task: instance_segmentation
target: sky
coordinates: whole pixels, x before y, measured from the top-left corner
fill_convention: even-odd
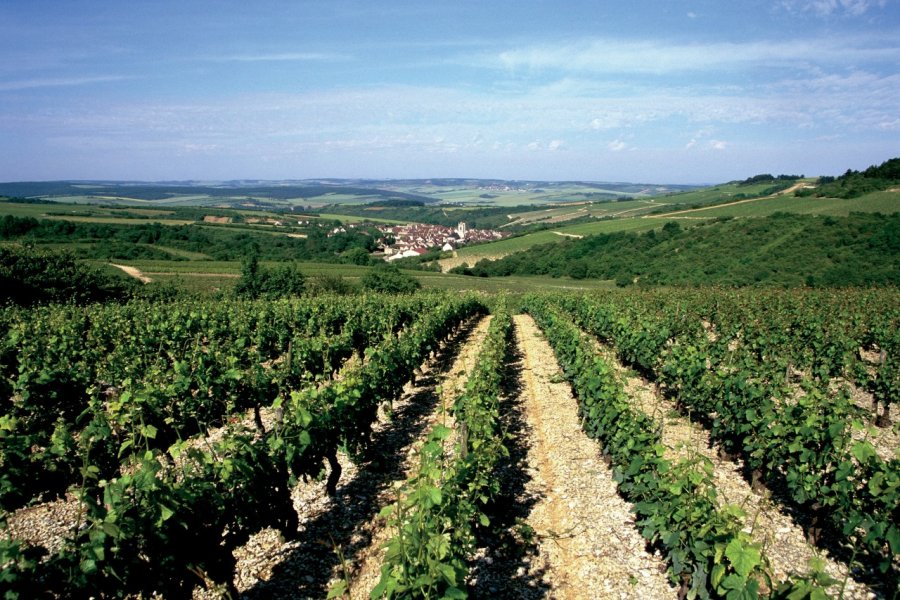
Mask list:
[[[105,0],[3,0],[0,4],[0,181],[83,179],[160,181],[185,180],[474,177],[531,180],[625,181],[647,183],[717,183],[761,174],[837,175],[900,156],[900,0],[452,0],[137,1]]]

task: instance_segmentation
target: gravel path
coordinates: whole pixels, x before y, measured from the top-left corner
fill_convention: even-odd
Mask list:
[[[632,507],[619,497],[610,471],[601,459],[598,445],[583,433],[577,411],[577,404],[567,384],[563,382],[554,354],[529,315],[514,316],[519,362],[514,368],[522,375],[515,403],[520,406],[522,419],[519,423],[526,443],[524,460],[520,466],[526,471],[519,500],[531,509],[514,526],[508,537],[518,541],[519,555],[496,546],[481,552],[474,573],[475,597],[508,598],[674,598],[677,592],[668,584],[663,560],[646,552],[644,540],[633,526]],[[507,560],[513,559],[517,569],[511,573]]]
[[[667,449],[666,457],[674,460],[700,455],[709,460],[713,467],[713,476],[720,504],[738,504],[745,511],[745,531],[750,532],[754,540],[763,545],[765,554],[769,561],[773,577],[777,581],[785,579],[792,572],[806,572],[810,560],[818,556],[824,560],[826,572],[840,581],[848,578],[843,597],[849,599],[863,599],[876,597],[867,587],[847,577],[847,566],[828,557],[828,553],[809,544],[802,528],[783,512],[781,505],[772,498],[769,490],[755,491],[742,476],[743,467],[742,460],[722,458],[717,447],[710,442],[708,431],[699,424],[680,414],[674,402],[664,397],[657,386],[635,375],[621,364],[609,347],[598,344],[597,348],[608,363],[612,365],[622,380],[627,394],[637,408],[661,424],[661,442]]]

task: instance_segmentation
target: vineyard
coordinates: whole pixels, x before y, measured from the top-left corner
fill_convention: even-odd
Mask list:
[[[0,309],[0,589],[6,598],[134,597],[523,598],[896,598],[900,582],[900,297],[892,289],[851,291],[705,290],[539,294],[520,297],[425,293],[255,301],[187,301]]]

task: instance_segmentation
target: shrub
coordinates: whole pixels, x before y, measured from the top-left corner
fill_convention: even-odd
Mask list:
[[[24,305],[71,302],[81,304],[122,299],[126,299],[132,295],[138,286],[133,280],[104,273],[81,264],[70,254],[56,254],[31,248],[1,247],[0,252],[0,303],[10,303]]]
[[[298,296],[304,292],[306,278],[292,262],[269,270],[262,270],[259,265],[257,255],[251,255],[242,262],[241,278],[235,286],[234,293],[239,297],[252,299],[257,298],[266,298],[271,299],[290,296]]]
[[[390,293],[411,293],[421,288],[421,284],[414,278],[400,271],[396,266],[390,265],[385,265],[374,268],[362,277],[361,284],[364,289],[372,291]]]

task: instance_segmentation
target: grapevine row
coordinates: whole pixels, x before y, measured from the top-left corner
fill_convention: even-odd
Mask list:
[[[590,340],[564,315],[545,299],[532,297],[527,299],[525,308],[535,319],[547,337],[575,393],[586,433],[601,442],[621,494],[634,505],[638,518],[636,525],[649,542],[662,548],[668,563],[670,580],[681,588],[681,594],[702,598],[725,597],[756,598],[764,590],[773,588],[759,544],[752,543],[749,535],[741,530],[740,509],[734,505],[718,508],[710,464],[699,457],[673,462],[665,458],[656,423],[649,417],[633,409],[611,366],[593,351]],[[788,593],[793,583],[783,583],[779,593]]]
[[[794,357],[783,354],[787,350],[778,340],[766,346],[765,339],[749,333],[735,337],[711,337],[701,329],[686,327],[682,310],[634,310],[627,312],[617,304],[594,299],[560,300],[587,330],[615,347],[621,358],[658,380],[686,411],[708,423],[711,435],[727,451],[741,456],[753,481],[766,481],[773,487],[786,488],[793,503],[813,519],[807,530],[814,541],[822,542],[826,530],[841,543],[847,556],[875,568],[887,590],[897,585],[900,556],[900,459],[882,460],[869,442],[853,440],[852,424],[858,413],[843,388],[835,389],[829,378],[804,376],[796,386],[785,376],[785,365]]]
[[[44,492],[58,493],[77,481],[87,447],[91,447],[92,459],[105,479],[114,475],[120,458],[155,447],[164,449],[174,442],[222,425],[229,414],[270,404],[273,399],[337,369],[350,356],[409,322],[422,305],[420,301],[392,301],[378,311],[373,304],[309,302],[255,303],[217,306],[197,303],[154,306],[144,303],[119,307],[42,309],[19,319],[8,331],[2,351],[6,366],[4,381],[9,391],[0,408],[0,506],[10,510]]]
[[[372,597],[395,598],[419,597],[466,598],[465,583],[468,573],[467,560],[474,548],[474,531],[477,523],[485,527],[490,523],[482,511],[485,504],[498,493],[498,482],[492,475],[498,460],[508,452],[500,425],[499,401],[502,375],[512,323],[509,313],[502,306],[494,315],[475,367],[469,377],[464,393],[457,398],[453,407],[457,440],[455,452],[447,452],[444,446],[453,432],[443,424],[435,425],[419,453],[420,463],[416,474],[401,491],[399,500],[382,512],[397,533],[386,545],[387,552],[381,571],[381,579],[371,593]]]
[[[29,597],[48,591],[61,596],[116,595],[161,593],[166,597],[185,597],[202,578],[217,582],[233,593],[234,559],[231,551],[255,531],[267,526],[277,527],[286,538],[297,533],[297,516],[289,502],[292,478],[307,474],[317,475],[323,470],[322,455],[331,455],[338,445],[363,448],[378,404],[393,399],[427,353],[463,319],[481,309],[472,297],[440,301],[398,335],[392,336],[366,352],[367,360],[342,372],[343,378],[317,389],[314,385],[292,394],[284,406],[283,422],[266,433],[232,427],[219,441],[200,444],[177,442],[165,452],[151,447],[117,477],[103,479],[92,464],[81,470],[85,482],[78,495],[84,510],[83,521],[58,554],[40,559],[41,550],[6,539],[0,546],[3,571],[0,576],[11,593]]]

